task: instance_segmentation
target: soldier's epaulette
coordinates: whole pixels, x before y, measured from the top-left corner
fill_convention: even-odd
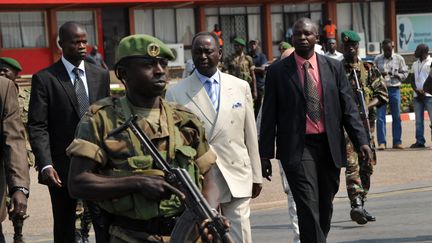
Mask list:
[[[92,114],[96,114],[97,112],[105,107],[109,106],[113,106],[114,104],[113,99],[116,99],[111,97],[107,97],[97,101],[91,105],[89,109]]]

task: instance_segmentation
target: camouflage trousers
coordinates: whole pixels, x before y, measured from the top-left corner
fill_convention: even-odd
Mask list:
[[[373,165],[368,163],[363,163],[359,157],[359,154],[355,150],[353,145],[345,132],[346,145],[347,155],[347,165],[345,173],[347,193],[350,201],[354,200],[358,195],[365,199],[367,195],[370,188],[371,180],[371,176],[373,173]],[[371,133],[373,137],[375,128],[371,126]],[[372,137],[372,142],[375,139]]]
[[[77,200],[75,225],[76,233],[80,235],[79,236],[88,238],[89,236],[89,230],[90,232],[92,222],[90,212],[85,201],[81,200]]]

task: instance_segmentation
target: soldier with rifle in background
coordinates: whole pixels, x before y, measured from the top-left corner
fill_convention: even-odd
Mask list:
[[[173,229],[179,227],[199,227],[202,239],[207,242],[230,242],[229,237],[223,239],[218,233],[226,233],[229,226],[227,221],[216,213],[219,194],[213,180],[213,165],[217,157],[207,142],[202,122],[194,115],[182,107],[165,101],[162,97],[167,81],[167,61],[174,59],[174,55],[166,45],[156,38],[146,35],[132,35],[122,39],[118,47],[119,59],[115,66],[116,75],[126,85],[126,96],[119,98],[110,97],[100,100],[91,106],[77,127],[75,139],[66,151],[72,157],[71,162],[69,182],[70,193],[73,197],[97,201],[101,208],[107,212],[111,220],[109,230],[111,242],[165,242],[171,237],[171,242],[190,242],[175,239],[190,239],[189,235],[174,235],[174,233],[184,234],[185,231]],[[209,203],[205,204],[200,191],[186,190],[186,186],[176,188],[176,183],[166,165],[162,167],[161,160],[167,161],[171,167],[186,169],[181,176],[193,178],[188,182],[193,182],[202,192]],[[137,116],[135,123],[141,133],[126,128],[125,122],[132,116]],[[156,149],[156,153],[148,146],[142,146],[142,138],[136,134],[145,134]],[[193,214],[189,222],[181,221],[185,206]],[[208,218],[193,213],[200,212],[194,206],[205,208]],[[217,231],[214,230],[215,222],[219,222]]]
[[[369,138],[371,148],[375,147],[373,136],[375,128],[375,107],[380,106],[388,102],[388,93],[383,79],[378,70],[373,63],[363,62],[358,58],[358,52],[360,37],[355,31],[344,31],[341,35],[344,47],[343,46],[344,58],[342,61],[346,70],[346,75],[352,86],[363,123]],[[373,148],[374,155],[372,163],[363,160],[358,155],[347,135],[346,137],[347,147],[347,166],[345,174],[346,176],[347,192],[351,203],[351,211],[350,213],[351,219],[359,224],[365,224],[369,221],[375,221],[376,217],[368,213],[364,208],[364,203],[370,187],[370,178],[373,172],[373,167],[376,163],[376,155]]]

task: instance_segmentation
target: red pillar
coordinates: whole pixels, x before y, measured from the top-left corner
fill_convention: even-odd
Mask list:
[[[396,5],[395,0],[389,0],[387,1],[386,2],[386,10],[385,12],[387,13],[386,24],[386,36],[390,38],[395,42],[396,42],[396,17]]]
[[[197,18],[197,32],[200,32],[207,31],[206,26],[206,24],[205,11],[203,6],[198,6],[196,10]]]
[[[268,60],[272,60],[273,59],[272,48],[272,39],[271,18],[271,6],[268,2],[262,6],[262,23],[263,31],[262,36],[263,34],[262,43],[262,47],[263,53],[267,56]]]

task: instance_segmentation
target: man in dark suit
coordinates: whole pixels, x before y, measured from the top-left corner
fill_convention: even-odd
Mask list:
[[[271,168],[270,159],[274,157],[274,141],[276,136],[276,158],[281,161],[297,205],[301,243],[320,242],[325,242],[330,226],[333,208],[332,202],[339,186],[340,168],[346,164],[346,155],[343,129],[345,128],[354,145],[366,159],[371,159],[371,153],[363,126],[360,121],[358,109],[354,101],[352,90],[347,80],[343,66],[337,61],[315,53],[314,46],[318,38],[317,26],[310,19],[302,18],[296,22],[293,28],[292,41],[296,51],[288,57],[270,66],[267,73],[266,84],[260,133],[260,155],[262,159],[263,177],[271,176]]]
[[[36,165],[39,172],[39,183],[48,185],[51,199],[54,221],[54,242],[75,242],[75,217],[76,201],[70,197],[66,185],[70,161],[65,152],[66,147],[73,141],[75,128],[90,104],[109,95],[109,76],[108,71],[83,61],[86,55],[87,34],[84,28],[73,22],[67,22],[59,28],[59,44],[62,49],[63,54],[60,60],[47,68],[33,75],[32,80],[32,87],[29,108],[28,121],[29,137],[36,161]]]

